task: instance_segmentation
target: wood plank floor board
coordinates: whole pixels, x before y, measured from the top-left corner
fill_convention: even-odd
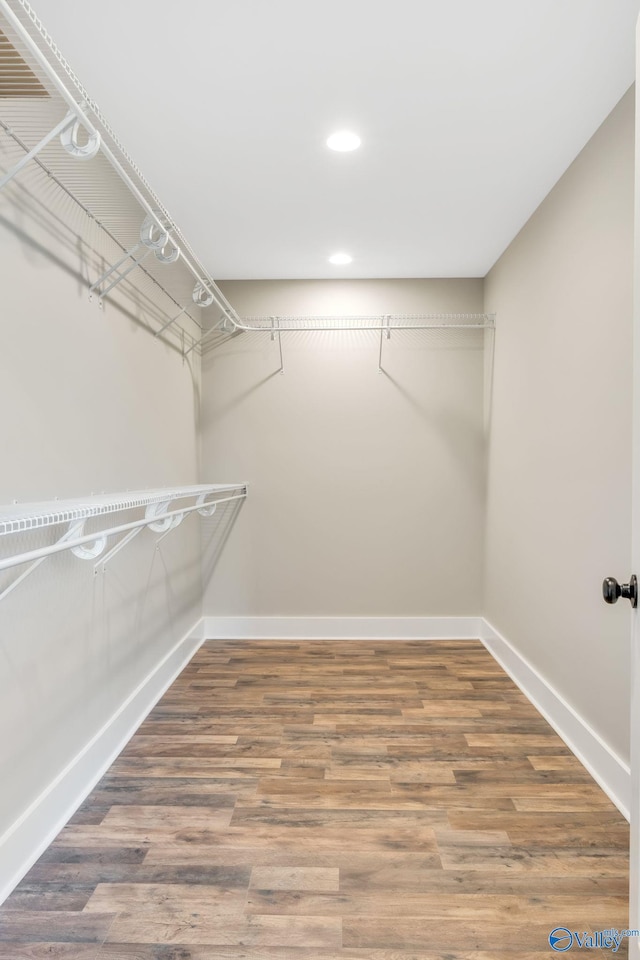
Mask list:
[[[246,913],[297,916],[367,916],[390,919],[403,917],[441,920],[445,923],[454,923],[466,919],[484,920],[489,924],[521,918],[523,922],[544,921],[555,913],[573,917],[573,924],[598,924],[597,930],[608,926],[607,916],[618,915],[625,904],[625,897],[602,896],[600,892],[583,893],[579,896],[573,895],[533,896],[511,894],[483,893],[439,892],[390,894],[382,890],[377,893],[369,891],[364,895],[337,893],[318,893],[276,890],[251,890],[247,899]]]
[[[89,884],[77,885],[55,885],[54,889],[50,891],[42,889],[42,885],[35,885],[32,889],[24,888],[15,892],[6,905],[6,910],[25,911],[35,910],[40,911],[70,911],[77,912],[84,908],[93,892],[93,886]]]
[[[81,847],[65,846],[53,844],[42,854],[33,870],[47,864],[67,863],[72,864],[87,862],[92,864],[109,863],[120,863],[129,865],[141,863],[144,859],[148,851],[148,846],[143,845],[129,846],[106,846],[102,848],[98,846]]]
[[[504,922],[493,921],[489,923],[476,920],[457,920],[449,924],[439,919],[407,918],[394,919],[371,917],[343,918],[343,946],[374,949],[434,951],[442,960],[448,960],[452,940],[459,951],[467,950],[470,956],[476,956],[479,950],[496,957],[495,948],[504,948],[507,955],[520,958],[521,952],[538,951],[548,960],[550,956],[556,956],[550,949],[548,941],[549,924],[544,922],[524,922],[520,919]],[[589,956],[612,956],[610,951],[589,950]]]
[[[0,943],[0,960],[95,960],[100,948],[93,944],[86,944],[55,942],[40,942]]]
[[[207,642],[150,714],[112,767],[0,910],[0,960],[294,960],[541,960],[552,955],[547,935],[558,924],[582,931],[627,926],[628,825],[583,768],[478,641],[264,641]],[[610,951],[593,949],[589,957],[612,956]]]
[[[44,910],[15,910],[3,905],[0,917],[0,941],[20,942],[25,941],[81,942],[104,943],[116,916],[112,913],[86,914],[82,911]]]
[[[33,896],[39,892],[45,897],[49,887],[59,892],[88,891],[87,900],[98,884],[119,884],[129,882],[133,884],[156,884],[165,883],[219,886],[247,890],[252,868],[251,864],[231,865],[227,863],[211,863],[211,857],[202,857],[201,862],[175,862],[175,851],[173,857],[166,862],[135,864],[95,862],[37,864],[29,874],[29,883],[25,880],[20,886],[20,892]],[[18,892],[7,903],[7,908],[11,907]]]
[[[255,791],[255,784],[245,778],[237,781],[225,778],[222,782],[209,778],[147,778],[105,777],[95,789],[92,795],[98,804],[111,807],[118,805],[151,805],[205,806],[222,809],[233,808],[239,798],[252,796]]]

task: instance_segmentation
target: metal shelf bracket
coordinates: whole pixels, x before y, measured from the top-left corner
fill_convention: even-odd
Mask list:
[[[87,560],[92,560],[99,556],[104,550],[107,544],[107,537],[96,533],[96,538],[93,542],[81,543],[71,546],[71,552],[80,559]],[[70,540],[86,539],[84,532],[85,520],[71,522],[67,535]]]
[[[280,326],[279,318],[275,317],[271,317],[271,341],[275,340],[277,335],[279,351],[280,366],[279,372],[282,376],[284,372],[283,356]]]
[[[383,350],[383,338],[389,340],[391,336],[391,330],[390,326],[391,316],[386,314],[382,319],[382,323],[380,327],[380,340],[379,349],[378,372],[380,375],[384,372],[382,364]]]
[[[94,293],[97,291],[100,301],[145,259],[151,251],[147,249],[140,258],[136,259],[135,255],[141,247],[141,243],[137,243],[129,250],[114,264],[105,271],[100,277],[89,289],[89,299],[92,300]],[[116,278],[107,286],[103,288],[102,285],[116,272]],[[122,272],[118,269],[128,260],[134,261]]]
[[[25,167],[34,159],[41,150],[58,135],[62,134],[77,121],[74,115],[70,113],[55,127],[10,170],[0,179],[0,190],[6,185]]]
[[[145,528],[137,527],[130,531],[117,542],[104,556],[98,563],[94,565],[94,575],[96,575],[100,568],[105,574],[108,563],[132,540]]]

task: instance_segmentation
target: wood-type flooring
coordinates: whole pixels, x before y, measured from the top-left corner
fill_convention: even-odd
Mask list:
[[[206,643],[162,699],[74,817],[0,909],[0,960],[302,960],[539,960],[560,955],[549,946],[549,932],[560,926],[582,934],[627,927],[628,827],[621,814],[478,641],[231,641]],[[612,949],[580,949],[574,944],[571,955],[614,956]]]

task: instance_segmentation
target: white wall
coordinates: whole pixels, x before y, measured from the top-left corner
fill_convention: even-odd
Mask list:
[[[607,608],[600,595],[603,576],[612,575],[623,581],[630,573],[631,413],[631,355],[634,137],[634,96],[630,90],[489,273],[485,283],[485,307],[497,314],[488,478],[485,567],[486,575],[485,616],[624,760],[628,759],[629,686],[629,606],[626,600]]]
[[[0,255],[2,291],[0,378],[1,442],[0,503],[69,497],[197,482],[199,465],[198,421],[199,375],[169,344],[154,341],[137,297],[120,297],[121,308],[109,302],[104,313],[88,301],[86,277],[95,276],[99,265],[88,247],[13,187],[3,191],[0,201]],[[0,603],[0,890],[21,855],[3,845],[15,839],[12,827],[201,615],[200,530],[193,517],[172,533],[155,553],[152,536],[145,531],[112,561],[105,575],[93,576],[93,566],[66,552],[50,559]],[[57,539],[65,530],[58,527],[49,534],[3,537],[0,547],[4,555]],[[95,226],[83,224],[88,237],[102,244],[101,253],[109,254]],[[0,591],[23,569],[19,568],[0,575]],[[30,840],[39,843],[37,829]]]
[[[212,579],[205,576],[204,614],[223,616],[375,617],[476,615],[480,610],[483,513],[483,332],[397,332],[384,347],[384,374],[378,372],[378,336],[374,333],[297,333],[282,336],[285,372],[280,376],[277,344],[262,334],[242,334],[208,353],[203,360],[203,458],[205,475],[248,481],[251,491]],[[415,281],[289,281],[227,282],[222,288],[241,315],[319,315],[445,312],[482,312],[482,280],[419,280]]]

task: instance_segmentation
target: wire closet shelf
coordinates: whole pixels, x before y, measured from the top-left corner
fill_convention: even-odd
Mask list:
[[[359,331],[391,332],[395,330],[458,329],[479,329],[492,328],[494,324],[494,316],[489,314],[469,313],[463,314],[430,313],[426,314],[392,314],[337,316],[284,316],[252,317],[241,320],[236,325],[239,330],[254,332],[290,332],[311,331],[315,332],[352,330]]]
[[[155,335],[179,332],[191,346],[198,345],[204,331],[223,318],[232,324],[240,318],[188,243],[184,235],[116,135],[96,103],[91,98],[27,0],[0,0],[0,166],[0,189],[13,181],[61,221],[77,226],[83,214],[90,227],[100,227],[102,243],[110,241],[111,262],[92,282],[89,291],[101,301],[127,276],[155,304],[159,290],[169,299]]]
[[[109,561],[145,528],[160,535],[156,546],[189,515],[197,513],[204,517],[212,517],[219,505],[242,501],[247,497],[247,485],[242,483],[169,487],[115,494],[100,494],[84,498],[20,504],[0,505],[0,543],[3,537],[67,526],[66,531],[51,543],[28,550],[17,551],[10,549],[8,555],[0,558],[0,572],[28,564],[27,568],[0,593],[0,600],[6,596],[49,556],[68,550],[81,560],[100,560],[94,566],[94,574],[100,568],[104,572]],[[144,508],[144,516],[102,526],[97,523],[92,531],[85,531],[85,521]],[[105,553],[109,538],[122,535],[109,551]]]

